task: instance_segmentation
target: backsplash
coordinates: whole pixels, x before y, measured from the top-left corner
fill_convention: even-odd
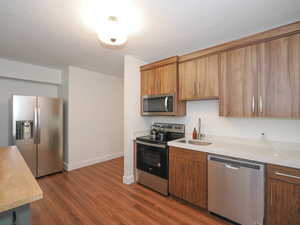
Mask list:
[[[200,117],[202,121],[202,133],[211,135],[253,138],[257,138],[261,137],[261,133],[264,133],[266,139],[278,141],[296,142],[300,142],[300,120],[290,119],[256,118],[233,118],[219,117],[219,107],[218,100],[209,100],[205,101],[191,101],[187,102],[187,115],[184,117],[154,117],[152,122],[159,122],[182,123],[186,124],[186,134],[192,133],[193,128],[198,126],[198,118]]]

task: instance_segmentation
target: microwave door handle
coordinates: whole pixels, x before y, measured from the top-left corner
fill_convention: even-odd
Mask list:
[[[166,98],[165,96],[165,111],[168,112],[168,97],[169,99],[168,95]]]

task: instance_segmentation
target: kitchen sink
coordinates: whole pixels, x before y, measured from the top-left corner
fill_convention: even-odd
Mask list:
[[[198,140],[180,140],[177,142],[183,143],[195,145],[199,145],[204,146],[212,144],[211,142],[202,141]]]

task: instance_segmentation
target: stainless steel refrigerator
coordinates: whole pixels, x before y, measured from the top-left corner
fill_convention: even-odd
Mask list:
[[[13,95],[12,104],[12,126],[13,144],[17,146],[28,165],[35,177],[39,177],[64,170],[63,169],[63,103],[62,99],[56,98],[50,98],[35,96],[25,96]]]

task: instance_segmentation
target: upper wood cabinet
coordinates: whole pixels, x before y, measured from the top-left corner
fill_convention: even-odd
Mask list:
[[[259,44],[228,51],[221,54],[220,95],[220,115],[231,117],[265,117],[300,118],[300,34],[296,34],[287,37],[283,37],[278,39],[264,42]]]
[[[203,208],[207,208],[207,154],[202,152],[195,151],[178,148],[174,147],[170,147],[169,160],[169,191],[172,195],[191,203],[195,205]]]
[[[222,116],[249,117],[256,116],[257,110],[257,92],[258,72],[257,68],[258,64],[258,54],[257,56],[258,46],[256,45],[246,47],[224,52],[221,54],[220,79],[220,115]]]
[[[144,95],[148,95],[157,94],[159,89],[158,89],[156,77],[156,70],[154,69],[149,69],[151,70],[142,71],[141,74],[141,92],[142,96]]]
[[[266,225],[293,225],[299,224],[300,218],[300,170],[277,166],[271,165],[267,165],[267,198],[266,213]]]
[[[142,66],[140,67],[141,75],[141,109],[143,105],[142,97],[146,95],[174,95],[175,99],[174,106],[175,111],[171,116],[182,116],[186,114],[186,104],[184,101],[180,101],[178,97],[178,57],[176,56],[156,62]],[[165,115],[164,113],[160,115]]]
[[[205,56],[195,59],[179,63],[179,96],[180,100],[192,100],[211,99],[215,99],[219,97],[218,86],[219,57],[217,53],[213,55]]]
[[[266,117],[277,117],[300,118],[300,34],[296,34],[294,35],[266,42],[259,45],[260,55],[260,69],[259,74],[260,78],[259,87],[259,116]]]
[[[141,67],[141,91],[142,95],[149,95],[170,94],[177,94],[178,72],[178,65],[177,61],[178,57],[173,57],[158,62],[146,65]]]
[[[158,84],[159,93],[161,94],[176,93],[177,91],[177,84],[178,80],[177,69],[177,63],[173,63],[175,64],[171,64],[159,67],[156,70],[157,74],[156,75],[156,79],[159,85]]]
[[[142,79],[141,83],[142,89],[142,95],[149,95],[175,93],[179,101],[210,99],[219,99],[220,107],[220,116],[231,117],[265,117],[288,118],[300,118],[300,21],[283,26],[240,39],[197,51],[178,57],[174,57],[163,60],[147,65],[141,67]]]

